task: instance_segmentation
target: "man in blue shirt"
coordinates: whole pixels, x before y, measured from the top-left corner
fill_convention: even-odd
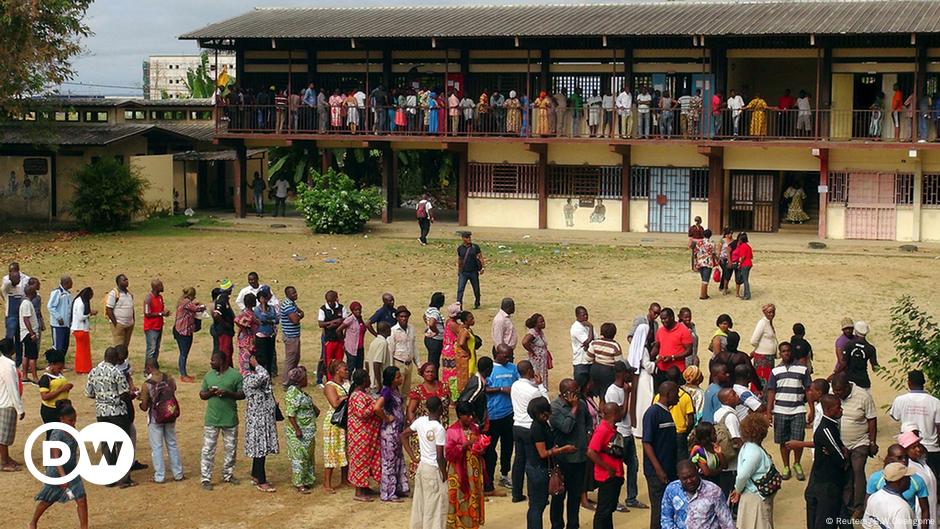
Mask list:
[[[510,470],[513,447],[513,410],[510,394],[512,384],[521,378],[517,368],[511,361],[512,350],[509,346],[502,344],[495,349],[493,372],[487,379],[486,389],[487,397],[487,413],[489,420],[489,432],[491,442],[485,454],[486,471],[484,477],[484,492],[493,495],[504,495],[506,494],[495,494],[494,480],[497,460],[496,443],[500,443],[499,459],[501,476],[498,483],[505,488],[512,488],[512,483],[508,476]]]
[[[374,336],[378,335],[374,327],[378,322],[383,321],[393,327],[398,323],[396,314],[395,299],[391,293],[384,293],[382,296],[382,305],[369,319],[366,323],[367,330]]]
[[[73,284],[72,279],[68,276],[63,276],[58,287],[51,292],[47,304],[52,328],[53,346],[56,350],[63,354],[67,353],[69,345],[72,304],[72,297],[70,290]]]
[[[678,385],[671,381],[666,381],[659,386],[659,400],[649,407],[643,416],[642,439],[644,455],[644,474],[647,480],[650,502],[650,529],[661,529],[661,516],[662,500],[666,486],[677,478],[677,437],[675,423],[669,409],[679,402]]]
[[[710,383],[706,389],[704,396],[704,400],[703,411],[701,421],[714,423],[714,413],[721,407],[721,403],[718,398],[718,394],[721,389],[727,387],[731,387],[729,374],[727,364],[720,362],[710,362]]]

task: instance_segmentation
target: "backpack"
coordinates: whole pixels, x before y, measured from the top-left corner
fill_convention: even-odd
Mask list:
[[[427,210],[426,208],[427,204],[427,200],[422,200],[417,204],[416,213],[418,219],[423,219],[427,218]]]
[[[103,299],[103,307],[102,314],[107,314],[107,309],[109,308],[107,305],[109,296],[112,292],[114,293],[115,305],[116,306],[119,299],[121,295],[120,289],[115,288],[110,291]]]
[[[727,427],[722,423],[715,423],[714,426],[718,443],[726,460],[729,461],[736,459],[738,450],[734,447],[733,439]]]
[[[155,382],[150,381],[151,387],[150,394],[152,398],[151,411],[154,422],[158,424],[174,423],[180,415],[180,411],[178,402],[169,385],[166,381],[165,374],[163,378],[160,382]]]

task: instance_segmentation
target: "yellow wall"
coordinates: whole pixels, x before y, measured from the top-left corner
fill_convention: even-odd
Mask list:
[[[840,240],[845,238],[845,208],[840,205],[829,204],[827,210],[827,218],[826,222],[827,238],[832,239]]]
[[[901,241],[913,241],[914,239],[913,233],[914,227],[914,212],[912,206],[898,206],[896,210],[896,240]]]
[[[706,167],[708,163],[706,157],[698,153],[695,146],[677,145],[634,145],[631,150],[631,164],[639,166],[653,166],[666,167],[670,166],[681,167]]]
[[[144,193],[144,200],[146,201],[148,210],[156,210],[171,209],[173,200],[173,181],[174,175],[173,154],[163,155],[135,156],[130,159],[131,167],[138,170],[141,177],[150,184]]]
[[[525,149],[524,145],[516,143],[485,143],[468,143],[468,158],[469,162],[490,163],[538,163],[538,153],[531,152]]]
[[[720,232],[720,227],[714,227],[708,226],[708,203],[704,201],[690,201],[690,216],[693,220],[697,215],[703,219],[703,225],[711,228],[715,232]]]
[[[630,200],[630,232],[648,232],[649,214],[649,207],[648,201],[644,199],[638,200]]]
[[[528,228],[538,229],[538,201],[530,199],[505,199],[469,198],[467,202],[468,226],[495,227]]]
[[[0,203],[0,218],[18,218],[49,219],[51,214],[51,182],[52,160],[49,156],[0,156]],[[36,158],[45,160],[46,168],[45,174],[40,175],[36,174],[26,175],[24,171],[24,161],[28,158]]]
[[[74,197],[74,189],[73,176],[82,166],[91,163],[92,157],[113,156],[123,156],[125,163],[129,162],[130,158],[136,155],[145,155],[147,151],[147,141],[145,137],[137,136],[105,146],[87,148],[80,156],[66,156],[59,153],[56,158],[56,174],[57,212],[58,218],[69,219],[70,204]]]
[[[854,74],[833,74],[832,79],[831,107],[832,111],[830,130],[833,137],[838,138],[847,138],[851,137],[852,131],[852,121],[851,110],[853,110],[854,100]]]
[[[729,170],[778,170],[819,172],[819,159],[813,156],[810,147],[785,148],[781,147],[750,148],[742,147],[724,147],[724,169]]]
[[[861,170],[914,172],[916,160],[908,157],[908,150],[883,149],[877,148],[875,149],[834,149],[830,151],[829,166],[830,171]]]
[[[567,143],[562,144],[553,144],[548,147],[548,163],[575,165],[587,164],[592,165],[622,165],[622,159],[621,155],[611,151],[607,145]]]
[[[923,208],[921,214],[921,240],[932,242],[940,242],[940,208]]]
[[[596,199],[603,204],[603,221],[599,215],[595,215],[596,205],[592,207],[578,206],[578,199],[570,199],[572,203],[577,208],[573,211],[571,227],[566,221],[565,207],[568,199],[555,198],[557,199],[548,199],[547,210],[547,228],[552,229],[566,229],[608,231],[621,231],[622,208],[620,200],[614,199]]]

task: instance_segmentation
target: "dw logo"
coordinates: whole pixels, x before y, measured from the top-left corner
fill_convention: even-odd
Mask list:
[[[64,423],[54,422],[45,424],[33,431],[26,440],[24,451],[24,458],[27,468],[34,477],[42,483],[55,486],[67,483],[78,475],[88,482],[99,485],[108,485],[118,482],[130,469],[133,464],[134,456],[131,440],[126,432],[114,424],[98,422],[90,424],[80,431]],[[43,436],[41,450],[43,467],[52,467],[64,465],[72,458],[71,448],[64,442],[45,440],[45,432],[54,430],[62,430],[74,438],[79,448],[78,462],[75,468],[65,476],[57,477],[50,476],[38,469],[32,459],[32,447],[39,437]],[[54,449],[59,451],[57,456],[53,456]],[[91,447],[92,455],[88,452]]]

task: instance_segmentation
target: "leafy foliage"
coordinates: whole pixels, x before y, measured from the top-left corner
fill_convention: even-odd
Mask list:
[[[303,182],[303,178],[313,167],[308,167],[310,155],[308,149],[295,145],[290,147],[274,147],[268,150],[269,165],[268,169],[269,183],[271,185],[283,176],[289,182],[294,186]]]
[[[92,163],[84,166],[74,175],[75,189],[75,196],[71,206],[71,214],[82,227],[90,231],[114,231],[128,228],[132,220],[147,207],[142,195],[149,184],[134,170],[111,157],[103,157]]]
[[[380,213],[385,203],[378,188],[372,187],[357,189],[354,181],[344,173],[335,171],[331,168],[323,174],[315,171],[310,172],[311,186],[304,183],[298,184],[296,206],[304,217],[307,225],[316,233],[345,234],[361,232],[365,224],[371,217]]]
[[[210,74],[208,53],[204,51],[201,55],[200,65],[193,69],[188,69],[186,73],[186,85],[189,91],[191,98],[203,99],[212,97],[215,90],[214,82]]]
[[[882,374],[896,390],[906,389],[907,373],[914,369],[923,370],[927,383],[927,390],[936,396],[940,396],[940,329],[932,317],[918,307],[910,296],[904,296],[897,300],[891,311],[891,331],[897,352],[896,356],[889,361],[889,369],[882,370]]]
[[[46,93],[53,87],[71,79],[74,74],[70,60],[82,50],[80,40],[92,33],[82,19],[93,0],[48,0],[36,1],[7,0],[0,2],[0,33],[3,37],[3,43],[0,49],[0,121],[8,114],[16,114],[22,112],[28,102],[27,98]]]

